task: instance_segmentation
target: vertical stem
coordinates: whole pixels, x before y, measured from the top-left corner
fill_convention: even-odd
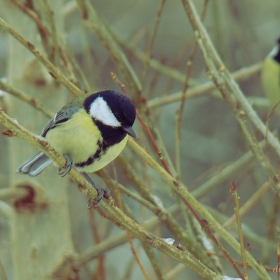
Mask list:
[[[233,195],[235,204],[235,208],[234,208],[236,216],[236,220],[237,224],[239,237],[242,260],[244,272],[244,279],[246,280],[250,279],[248,277],[248,269],[247,265],[246,256],[244,245],[244,241],[243,238],[241,221],[239,211],[239,201],[240,197],[238,196],[236,186],[234,182],[234,180],[231,185],[231,194]]]

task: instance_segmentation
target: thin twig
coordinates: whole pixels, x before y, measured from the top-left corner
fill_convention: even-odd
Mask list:
[[[246,259],[246,255],[244,246],[244,242],[243,238],[241,220],[239,210],[239,200],[240,198],[237,193],[237,189],[235,184],[233,180],[230,191],[234,198],[235,206],[234,210],[235,210],[236,219],[236,223],[237,223],[239,237],[241,254],[244,272],[244,280],[248,280],[248,271]]]
[[[26,5],[22,4],[15,0],[11,0],[11,2],[21,10],[27,15],[35,22],[38,27],[38,28],[41,32],[43,31],[45,35],[50,36],[52,35],[51,31],[48,28],[42,21],[36,13],[28,8]]]
[[[144,121],[140,115],[140,114],[136,109],[136,114],[137,118],[140,122],[142,126],[144,131],[148,137],[148,138],[152,144],[153,147],[158,156],[159,159],[166,171],[171,175],[171,173],[170,169],[167,164],[164,158],[160,149],[159,148],[157,143],[150,130],[148,126]],[[119,85],[124,93],[124,94],[128,95],[126,89],[125,85],[122,83],[120,81],[116,75],[115,73],[111,72],[112,79]]]
[[[46,107],[42,102],[35,98],[31,97],[23,92],[20,91],[8,84],[4,82],[0,79],[0,89],[10,94],[23,101],[32,106],[40,111],[49,118],[53,116],[54,114],[51,110]]]
[[[234,263],[231,257],[227,251],[226,251],[222,245],[215,236],[210,229],[208,221],[206,220],[201,219],[191,204],[182,196],[180,196],[180,197],[184,203],[188,208],[194,217],[198,222],[201,225],[202,229],[212,241],[220,251],[221,251],[232,266],[239,276],[242,275],[238,268]]]
[[[180,105],[177,111],[176,110],[175,123],[175,157],[177,176],[177,180],[180,180],[181,176],[180,156],[181,130],[180,131],[181,126],[182,114],[183,114],[186,97],[186,92],[189,86],[188,82],[191,73],[192,65],[195,55],[197,47],[197,42],[195,39],[187,65],[185,79],[183,86]],[[201,15],[201,19],[203,22],[204,17],[205,17],[208,0],[204,0],[203,10],[202,10]]]
[[[270,215],[268,223],[267,236],[267,241],[270,241],[274,239],[275,235],[275,230],[277,222],[277,218],[279,213],[279,196],[276,194],[274,194],[274,196],[271,214]],[[271,255],[270,252],[269,248],[266,246],[265,245],[263,252],[263,263],[266,264],[267,264],[270,256]]]
[[[142,86],[142,90],[144,90],[145,87],[147,74],[150,63],[151,56],[152,50],[153,45],[155,40],[156,35],[159,25],[160,20],[164,5],[166,0],[161,0],[158,10],[154,25],[154,26],[148,47],[146,54],[146,60],[145,60],[143,69],[142,74],[141,82]]]
[[[70,81],[76,85],[76,86],[80,86],[78,81],[74,73],[74,70],[72,65],[67,56],[65,51],[60,44],[58,47],[58,52],[63,63],[64,67],[64,68],[69,75],[68,77]]]
[[[116,247],[128,242],[126,234],[126,232],[122,232],[116,236],[110,238],[103,241],[99,244],[93,247],[86,250],[78,255],[77,258],[76,263],[78,268],[81,267],[87,262],[98,257],[100,255],[104,254],[112,249],[116,248]],[[140,224],[146,229],[150,231],[152,231],[157,227],[159,226],[161,222],[159,218],[155,216],[153,216],[146,220]],[[176,205],[167,209],[168,213],[173,216],[178,215],[179,211],[178,207]]]
[[[97,222],[95,218],[95,212],[91,210],[89,212],[88,210],[89,220],[89,225],[90,225],[93,236],[94,241],[94,245],[100,244],[101,240],[99,236],[99,232],[100,224],[97,224]],[[98,275],[98,277],[101,277],[101,279],[106,279],[106,276],[104,264],[104,255],[100,255],[98,258],[98,262],[96,270],[94,274],[93,273],[93,277],[95,280],[95,276]]]
[[[266,182],[262,187],[253,194],[239,210],[239,216],[240,218],[250,210],[261,198],[270,188],[271,187],[271,183],[270,182]],[[236,215],[232,215],[223,225],[224,228],[227,228],[231,226],[236,220]]]
[[[212,255],[213,255],[217,256],[221,258],[225,258],[224,256],[218,253],[209,251],[208,250],[207,254]],[[276,273],[275,270],[276,269],[268,266],[264,266],[264,269],[265,267],[266,271]],[[238,265],[242,266],[244,264],[240,261],[235,259],[232,260]],[[248,267],[248,268],[252,268],[249,264]]]
[[[7,31],[8,32],[32,53],[33,53],[36,58],[49,70],[52,77],[58,82],[60,82],[72,92],[77,96],[81,95],[84,93],[67,79],[43,54],[39,51],[37,47],[27,40],[8,24],[1,18],[0,19],[0,27]]]
[[[154,58],[151,58],[149,64],[150,67],[158,72],[163,74],[170,78],[180,82],[183,83],[185,78],[185,75],[173,67],[174,68],[165,65],[161,62]],[[117,34],[113,31],[111,29],[111,33],[114,38],[118,43],[120,45],[135,57],[144,63],[146,59],[146,55],[143,51],[136,49],[134,48],[136,47],[130,45]],[[194,80],[190,80],[190,85],[193,86],[197,84]]]
[[[193,235],[187,234],[185,230],[174,218],[169,212],[163,208],[165,206],[159,204],[156,200],[154,196],[151,196],[151,194],[140,179],[135,173],[135,172],[123,158],[122,159],[118,158],[118,162],[119,162],[122,168],[124,173],[137,191],[144,197],[148,200],[152,202],[156,206],[148,208],[156,214],[162,222],[177,239],[188,248],[189,251],[202,262],[214,271],[219,272],[217,268],[213,265],[212,260],[205,256],[205,254],[200,243]]]
[[[148,101],[148,107],[151,109],[157,107],[163,106],[180,101],[182,96],[182,92],[181,91],[176,93],[161,97],[157,97],[153,99]],[[237,81],[241,81],[246,80],[259,72],[262,66],[262,63],[258,63],[251,66],[244,68],[241,69],[233,73],[232,72],[232,77]],[[193,98],[201,96],[215,89],[216,89],[215,85],[210,81],[203,84],[188,90],[185,94],[185,99]]]
[[[233,175],[237,173],[238,171],[247,166],[255,159],[254,154],[251,152],[253,151],[249,151],[246,153],[238,159],[232,164],[228,166],[221,170],[215,175],[204,183],[195,189],[194,189],[192,193],[194,197],[198,199],[202,197],[210,191],[217,187],[223,182],[233,177]],[[260,148],[264,149],[267,145],[267,142],[264,140],[259,143]]]
[[[91,88],[88,81],[77,60],[69,45],[65,43],[64,45],[67,53],[70,58],[73,65],[79,76],[80,77],[87,92],[92,92]]]
[[[211,228],[220,234],[235,251],[240,252],[237,248],[241,245],[220,225],[204,207],[202,207],[200,203],[188,192],[186,187],[178,182],[169,174],[156,162],[154,160],[146,151],[137,145],[135,141],[129,139],[128,144],[133,150],[153,168],[179,195],[179,196],[185,200],[184,202],[188,202],[209,224]],[[270,279],[268,275],[264,269],[260,267],[256,260],[247,252],[247,256],[248,262],[258,274],[261,278],[269,280]]]
[[[8,280],[8,278],[4,267],[1,260],[0,261],[0,279],[4,280]]]
[[[278,227],[278,238],[277,253],[277,273],[276,271],[277,275],[277,280],[280,280],[280,231]]]
[[[144,121],[148,124],[150,130],[166,162],[172,173],[175,173],[175,169],[173,167],[172,162],[162,141],[158,130],[154,123],[152,116],[150,113],[146,103],[147,103],[145,98],[140,99],[141,95],[140,94],[142,90],[141,84],[137,76],[125,55],[114,39],[112,33],[110,29],[104,22],[92,6],[89,0],[78,0],[81,2],[87,13],[86,24],[99,38],[101,42],[106,48],[109,54],[122,74],[126,85],[131,93],[131,95],[135,102],[135,106],[144,113],[143,114]]]
[[[130,245],[131,250],[146,280],[150,280],[150,278],[143,265],[133,243],[132,238],[130,232],[126,231],[128,241]],[[124,211],[123,208],[123,204],[122,199],[120,194],[120,190],[118,187],[118,178],[116,168],[114,162],[112,163],[113,167],[113,170],[115,181],[116,190],[117,198],[118,203],[121,210]],[[144,243],[143,241],[142,243]]]
[[[246,137],[249,141],[252,150],[273,184],[275,191],[280,193],[280,179],[278,174],[257,144],[255,136],[246,119],[245,116],[249,118],[263,135],[264,137],[266,134],[266,128],[265,126],[251,106],[228,71],[218,55],[208,35],[208,34],[198,16],[194,6],[191,0],[182,0],[182,2],[196,36],[199,45],[201,49],[208,68],[207,72],[210,78],[215,84],[230,107],[238,121]],[[274,149],[277,154],[280,155],[280,144],[277,138],[270,132],[268,132],[267,140]],[[237,105],[232,99],[232,95],[236,96],[238,103]]]
[[[56,26],[54,19],[54,13],[51,9],[50,5],[49,5],[48,1],[44,0],[40,0],[39,2],[41,7],[41,9],[45,14],[50,27],[51,27],[52,32],[52,36],[51,36],[53,43],[52,49],[50,53],[50,60],[53,61],[55,66],[58,67],[58,51],[59,53],[58,46],[58,36]]]

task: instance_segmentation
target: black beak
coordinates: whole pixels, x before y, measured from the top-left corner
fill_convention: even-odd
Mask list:
[[[123,127],[123,128],[128,134],[134,138],[136,138],[136,135],[133,129],[131,128],[133,127]]]

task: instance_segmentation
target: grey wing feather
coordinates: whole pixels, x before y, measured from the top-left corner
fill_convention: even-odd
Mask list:
[[[30,176],[34,177],[40,174],[52,161],[45,155],[41,152],[40,152],[35,155],[29,159],[19,167],[18,166],[17,172],[23,174],[27,174]],[[69,120],[73,114],[80,110],[81,107],[74,105],[76,104],[70,103],[60,111],[56,114],[49,121],[45,126],[42,131],[41,136],[45,137],[49,130]]]
[[[27,174],[33,177],[34,177],[40,174],[52,161],[45,155],[41,152],[38,153],[29,159],[24,163],[20,166],[18,168],[16,171],[19,173],[23,174]]]
[[[53,118],[46,124],[42,131],[41,136],[45,137],[48,131],[59,125],[64,122],[68,121],[74,113],[75,114],[79,109],[80,111],[80,107],[76,106],[75,107],[69,108],[65,108],[65,110],[62,110],[55,114]]]

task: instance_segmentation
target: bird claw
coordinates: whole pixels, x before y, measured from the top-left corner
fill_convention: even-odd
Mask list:
[[[88,209],[95,208],[99,207],[102,202],[103,198],[109,199],[110,195],[110,190],[107,188],[98,188],[94,187],[98,194],[96,198],[94,200],[90,198],[88,199],[87,203],[87,207]]]
[[[70,155],[66,154],[65,153],[64,157],[66,160],[66,166],[65,168],[61,168],[59,167],[57,172],[58,172],[59,175],[63,177],[66,176],[71,169],[73,164],[73,161]]]
[[[92,180],[89,176],[89,175],[83,172],[81,173],[84,177],[92,186],[97,192],[97,197],[94,199],[89,198],[87,202],[87,207],[88,209],[95,208],[99,207],[102,202],[103,198],[109,199],[110,195],[110,190],[107,188],[97,188]]]

